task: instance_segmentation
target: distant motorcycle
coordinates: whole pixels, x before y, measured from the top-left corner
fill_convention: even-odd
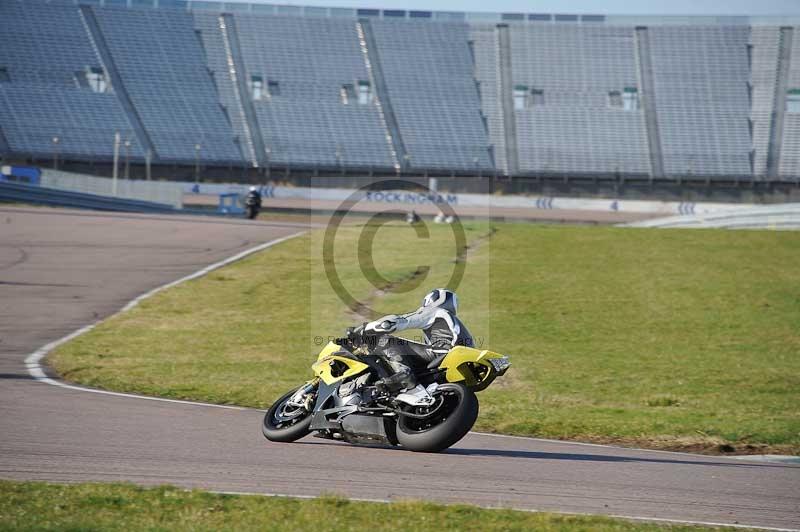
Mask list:
[[[262,203],[261,195],[255,187],[251,187],[244,201],[246,218],[253,220],[259,215]]]
[[[314,431],[318,437],[356,443],[387,443],[414,451],[438,452],[458,442],[472,427],[478,416],[478,401],[475,392],[485,389],[499,376],[504,375],[510,365],[508,357],[489,351],[457,345],[425,366],[414,369],[418,382],[427,388],[432,400],[429,404],[420,404],[417,398],[401,392],[390,392],[378,381],[392,372],[380,355],[370,354],[370,340],[348,328],[347,337],[330,342],[323,348],[312,367],[315,377],[302,386],[285,394],[270,407],[263,420],[262,431],[267,439],[277,442],[293,442]],[[413,344],[424,350],[423,344]]]

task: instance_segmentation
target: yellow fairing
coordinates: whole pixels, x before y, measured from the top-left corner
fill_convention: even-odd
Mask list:
[[[494,352],[462,346],[456,346],[450,350],[438,367],[447,371],[445,377],[448,382],[461,382],[477,391],[485,389],[497,376],[497,372],[488,360],[494,358],[504,358],[503,355]]]
[[[341,347],[333,342],[329,342],[322,350],[319,355],[316,363],[312,364],[312,369],[316,377],[320,378],[324,383],[329,385],[347,378],[361,373],[370,367],[369,366],[356,360],[334,354],[343,350]],[[340,368],[346,367],[347,369],[343,371],[338,368],[335,377],[333,371],[335,367]],[[342,364],[336,364],[337,361]]]

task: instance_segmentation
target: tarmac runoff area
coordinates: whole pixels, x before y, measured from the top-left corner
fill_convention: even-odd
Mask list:
[[[380,447],[361,447],[309,438],[293,444],[268,443],[260,434],[262,411],[138,397],[66,386],[56,379],[54,386],[32,376],[24,360],[44,346],[114,313],[142,294],[263,244],[298,233],[305,226],[205,218],[110,214],[64,210],[0,208],[0,478],[66,482],[89,481],[129,481],[144,485],[169,484],[225,492],[304,496],[334,493],[353,498],[386,501],[409,498],[536,511],[602,514],[638,519],[784,529],[800,529],[800,464],[757,461],[747,457],[734,459],[472,433],[453,448],[442,454],[421,454]]]

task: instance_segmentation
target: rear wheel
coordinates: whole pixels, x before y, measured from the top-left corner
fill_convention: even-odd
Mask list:
[[[409,415],[399,414],[397,429],[397,438],[399,443],[409,450],[423,452],[437,452],[447,448],[459,441],[472,427],[477,419],[479,407],[477,398],[473,392],[460,383],[447,383],[439,386],[433,394],[436,403],[426,409],[418,407],[409,411]]]
[[[308,435],[311,421],[311,412],[303,406],[297,405],[291,402],[292,397],[298,392],[294,389],[278,399],[269,409],[265,415],[262,426],[263,435],[270,441],[279,442],[292,442]]]

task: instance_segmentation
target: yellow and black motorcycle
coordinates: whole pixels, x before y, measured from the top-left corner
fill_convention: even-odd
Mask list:
[[[298,389],[289,392],[277,400],[266,413],[262,427],[264,436],[274,442],[293,442],[314,431],[319,437],[355,443],[383,443],[423,452],[438,452],[453,445],[469,432],[477,418],[479,401],[474,393],[484,389],[507,371],[510,365],[508,357],[486,350],[457,346],[424,366],[414,368],[416,379],[426,389],[431,399],[430,404],[416,405],[402,401],[402,394],[389,392],[378,381],[393,372],[382,357],[371,353],[372,344],[363,336],[348,331],[348,336],[328,343],[322,350],[312,367],[315,377]]]

